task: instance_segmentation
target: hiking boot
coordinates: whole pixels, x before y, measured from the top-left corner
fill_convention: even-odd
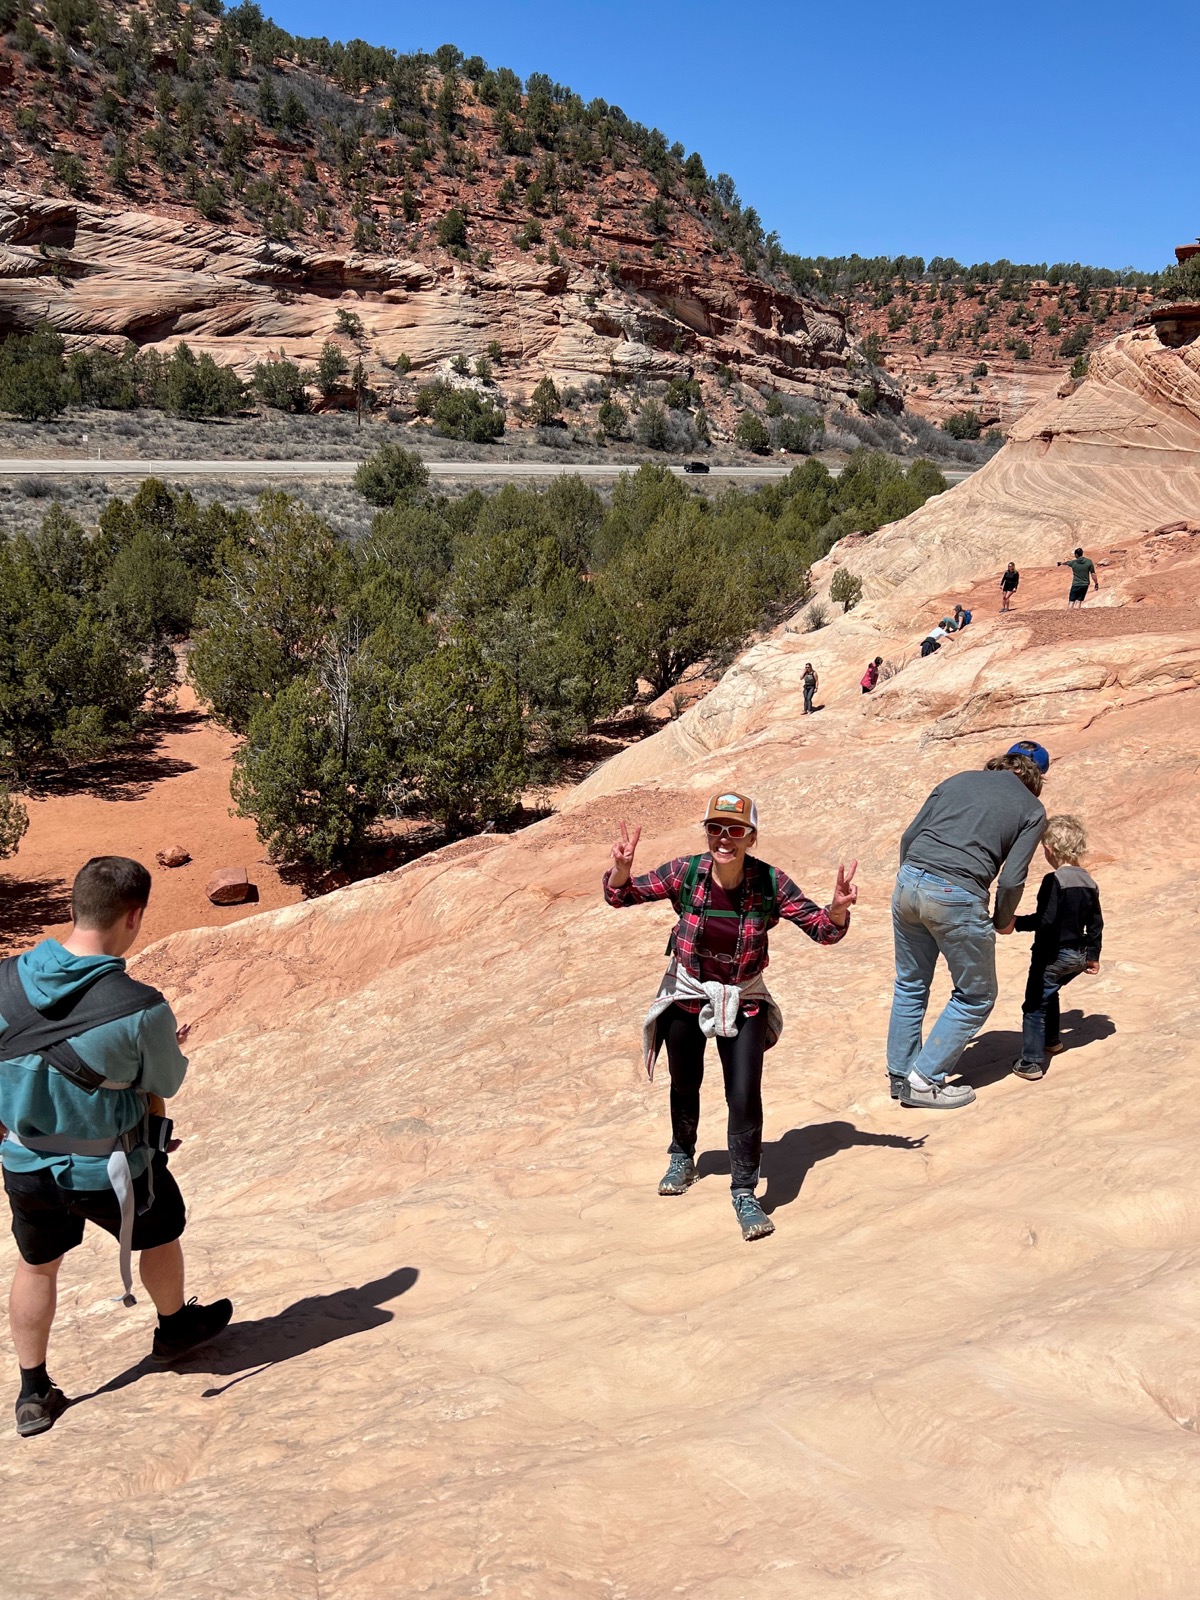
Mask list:
[[[939,1109],[955,1109],[969,1104],[976,1099],[974,1088],[965,1084],[951,1084],[923,1080],[920,1086],[914,1086],[911,1080],[906,1078],[900,1100],[901,1105],[912,1108]]]
[[[15,1409],[17,1433],[23,1437],[35,1436],[49,1430],[70,1404],[63,1392],[51,1383],[48,1393],[40,1396],[28,1396],[17,1400]]]
[[[1028,1081],[1040,1080],[1045,1074],[1045,1069],[1042,1063],[1033,1063],[1018,1059],[1012,1066],[1013,1074]]]
[[[743,1239],[749,1242],[772,1234],[775,1230],[773,1223],[763,1210],[756,1196],[751,1192],[735,1192],[732,1197],[732,1202],[742,1233]]]
[[[159,1326],[155,1331],[150,1361],[157,1365],[168,1365],[185,1357],[212,1339],[226,1328],[232,1317],[233,1305],[229,1299],[223,1299],[206,1306],[200,1305],[194,1297],[182,1309],[169,1332]]]
[[[684,1194],[696,1180],[696,1171],[693,1158],[682,1153],[672,1153],[667,1170],[657,1188],[660,1196],[676,1196]]]

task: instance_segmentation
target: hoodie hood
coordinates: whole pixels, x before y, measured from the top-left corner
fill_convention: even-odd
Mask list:
[[[78,991],[87,987],[105,971],[124,971],[125,963],[122,957],[104,955],[90,956],[77,955],[67,951],[56,939],[48,938],[18,957],[18,971],[30,1001],[38,1010],[45,1010],[68,999]]]

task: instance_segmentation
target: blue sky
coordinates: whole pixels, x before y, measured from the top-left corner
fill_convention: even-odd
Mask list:
[[[525,76],[539,69],[589,99],[597,95],[701,154],[711,172],[726,171],[787,249],[803,254],[943,254],[963,260],[1077,260],[1107,266],[1160,267],[1173,258],[1173,246],[1200,234],[1199,2],[1163,0],[1153,6],[1057,0],[984,7],[925,0],[925,4],[733,4],[574,0],[459,0],[452,8],[368,0],[261,0],[262,9],[288,30],[428,51],[447,41]]]

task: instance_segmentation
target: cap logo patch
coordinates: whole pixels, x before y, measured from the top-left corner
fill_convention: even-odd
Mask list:
[[[745,810],[745,802],[741,796],[732,794],[718,796],[713,805],[713,810],[718,811],[740,813]]]

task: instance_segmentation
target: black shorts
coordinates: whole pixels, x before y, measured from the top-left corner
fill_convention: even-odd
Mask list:
[[[72,1191],[59,1187],[48,1168],[27,1174],[4,1170],[3,1179],[12,1214],[12,1232],[23,1260],[30,1265],[46,1265],[82,1243],[86,1221],[91,1222],[116,1237],[120,1229],[120,1207],[113,1189]],[[152,1248],[178,1240],[186,1225],[186,1210],[181,1192],[167,1165],[167,1154],[160,1152],[153,1157],[154,1199],[150,1209],[135,1216],[132,1244],[134,1252]],[[133,1180],[135,1201],[138,1207],[145,1206],[149,1182],[149,1169]]]
[[[1069,603],[1079,603],[1085,600],[1089,591],[1089,587],[1086,583],[1081,586],[1077,585],[1072,586],[1069,593]]]

